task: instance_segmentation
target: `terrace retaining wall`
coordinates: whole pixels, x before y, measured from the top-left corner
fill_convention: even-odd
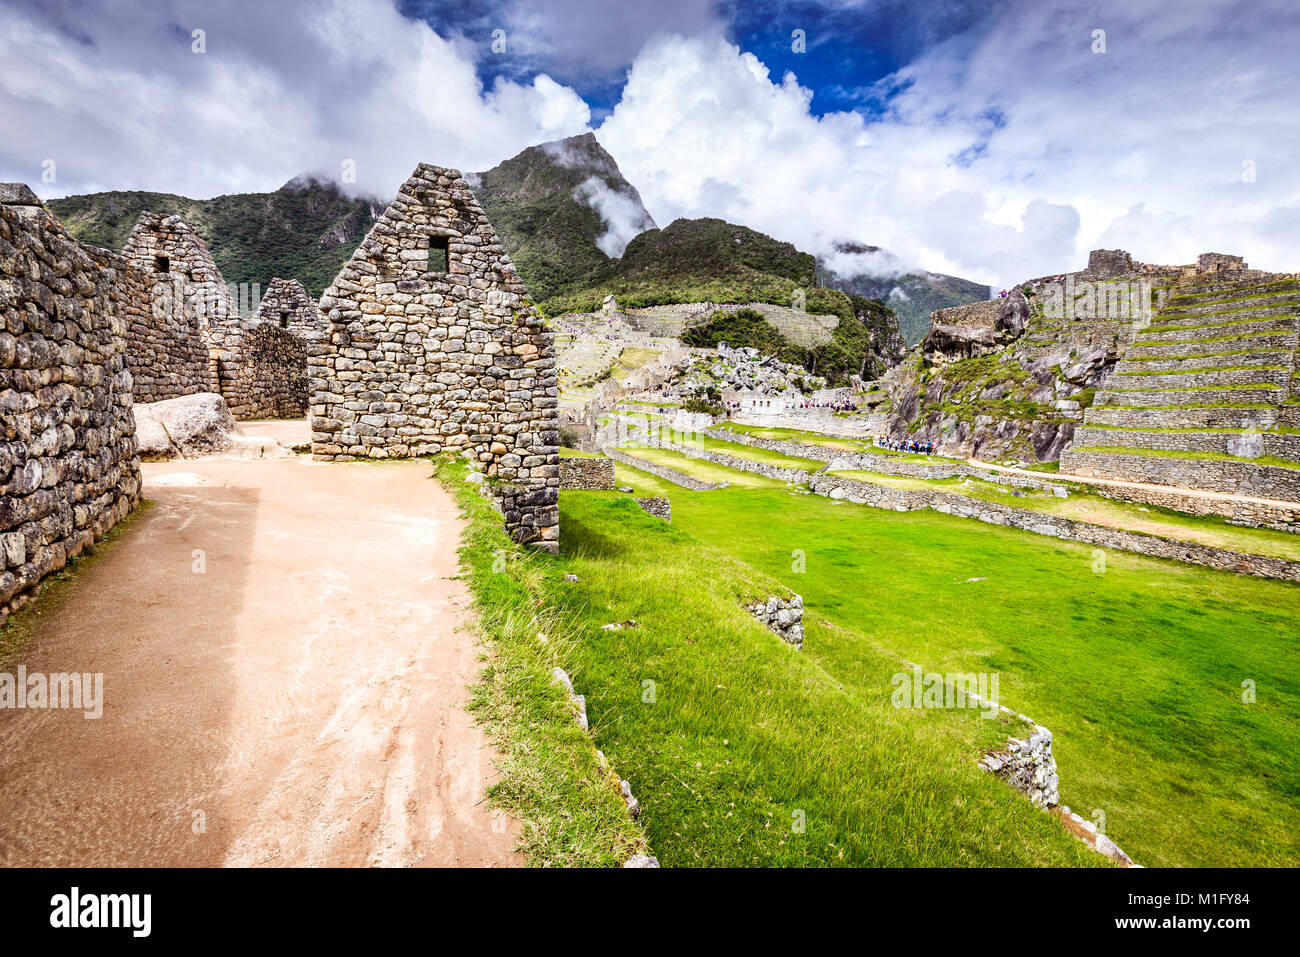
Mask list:
[[[835,499],[897,511],[906,511],[929,508],[939,512],[1015,528],[1068,541],[1127,551],[1152,557],[1170,559],[1222,570],[1300,583],[1300,562],[1285,559],[1244,554],[1220,548],[1116,529],[982,501],[963,496],[930,489],[908,490],[890,488],[854,479],[819,474],[813,477],[810,487],[814,493]]]

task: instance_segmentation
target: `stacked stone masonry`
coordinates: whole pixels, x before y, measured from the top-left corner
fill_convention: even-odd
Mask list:
[[[511,538],[557,552],[559,533],[558,387],[553,339],[470,188],[458,171],[421,164],[319,301],[329,331],[308,346],[313,455],[322,460],[424,456],[450,449],[469,451],[490,481]]]
[[[222,394],[237,419],[302,416],[306,411],[306,346],[300,337],[276,323],[244,320],[205,242],[183,218],[143,212],[129,237],[122,256],[129,268],[127,276],[139,276],[146,290],[153,322],[129,337],[127,361],[132,370],[141,369],[147,382],[137,398],[150,402],[210,390]],[[197,367],[199,355],[204,357],[206,372]]]
[[[660,465],[620,449],[608,446],[604,450],[605,455],[615,461],[663,479],[679,486],[696,491],[718,490],[729,487],[727,482],[714,483],[699,479],[667,466]]]
[[[1300,502],[1300,436],[1290,432],[1300,410],[1296,359],[1300,346],[1300,280],[1289,276],[1268,276],[1249,269],[1236,257],[1205,253],[1198,263],[1198,278],[1174,286],[1148,324],[1136,327],[1132,342],[1097,395],[1071,445],[1062,453],[1061,471],[1084,476]]]
[[[639,497],[634,499],[641,509],[650,515],[671,523],[671,505],[669,499],[662,497]]]
[[[100,538],[139,502],[140,472],[132,413],[131,375],[126,366],[126,324],[115,289],[116,274],[74,240],[26,187],[0,184],[0,480],[0,623],[32,597],[40,582]]]
[[[615,475],[613,459],[605,458],[570,457],[560,459],[560,488],[576,490],[611,490],[615,488]]]
[[[327,333],[329,325],[321,315],[317,305],[299,281],[290,279],[274,278],[263,295],[256,316],[257,320],[271,324],[305,338]]]

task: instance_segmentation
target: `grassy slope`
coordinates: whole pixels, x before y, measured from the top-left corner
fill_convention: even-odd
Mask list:
[[[764,570],[804,595],[807,622],[827,621],[836,627],[810,632],[804,653],[839,683],[864,682],[863,662],[884,649],[939,671],[998,671],[1003,702],[1032,716],[1054,731],[1063,801],[1088,817],[1095,808],[1106,812],[1109,834],[1146,865],[1295,865],[1300,858],[1300,774],[1295,757],[1300,738],[1294,622],[1300,610],[1300,587],[1115,552],[1107,553],[1105,574],[1094,574],[1091,548],[927,512],[900,514],[795,494],[783,486],[752,477],[724,491],[694,493],[619,465],[619,480],[644,493],[670,496],[676,527]],[[1242,681],[1249,679],[1259,688],[1256,704],[1242,703]],[[806,552],[807,572],[791,573],[791,552]]]
[[[650,848],[665,865],[1097,865],[1103,862],[1010,789],[975,767],[977,749],[999,742],[1019,726],[980,719],[975,711],[906,711],[889,706],[890,676],[903,668],[895,654],[863,646],[857,674],[847,681],[830,674],[813,656],[793,650],[749,617],[741,603],[784,591],[773,578],[642,512],[629,498],[612,493],[562,493],[563,553],[559,559],[524,554],[506,544],[495,514],[459,480],[461,465],[441,468],[475,519],[463,552],[492,657],[477,705],[504,756],[505,780],[491,791],[495,801],[523,818],[532,863],[616,863],[636,844],[610,806],[585,737],[577,733],[547,671],[557,663],[569,670],[586,701],[595,741],[637,795]],[[808,640],[821,643],[838,630],[811,623]],[[504,548],[510,563],[503,573],[492,572],[495,550]],[[629,618],[639,626],[611,632],[599,626]]]

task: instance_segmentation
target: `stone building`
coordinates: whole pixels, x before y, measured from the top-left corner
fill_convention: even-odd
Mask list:
[[[472,191],[459,172],[421,163],[319,301],[330,330],[320,340],[308,343],[313,455],[322,460],[424,456],[448,449],[466,451],[483,475],[513,539],[558,551],[558,390],[553,339]]]
[[[198,391],[216,391],[224,397],[236,419],[300,416],[306,413],[306,345],[299,336],[275,323],[244,320],[205,242],[182,217],[142,212],[121,255],[147,288],[152,312],[157,318],[149,330],[163,345],[148,342],[144,336],[130,337],[127,365],[144,370],[160,366],[162,383],[151,386],[141,401],[154,401]],[[206,354],[207,370],[204,374],[191,366],[195,348]]]
[[[141,482],[132,411],[131,375],[126,366],[125,324],[115,287],[119,276],[74,240],[25,185],[0,183],[0,433],[0,624],[32,596],[40,582],[105,534],[139,502]]]
[[[262,298],[256,317],[257,321],[266,322],[304,337],[317,333],[324,333],[329,326],[321,315],[316,303],[298,280],[273,278]]]

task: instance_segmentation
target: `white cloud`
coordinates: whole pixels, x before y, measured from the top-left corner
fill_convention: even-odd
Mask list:
[[[6,134],[0,145],[0,179],[27,181],[45,197],[104,189],[149,189],[202,197],[223,193],[274,189],[295,174],[309,170],[338,179],[346,159],[354,162],[359,190],[388,198],[421,160],[468,169],[486,169],[530,144],[586,130],[590,109],[576,93],[543,74],[526,83],[500,81],[485,90],[476,75],[472,49],[442,38],[423,23],[403,18],[388,0],[336,0],[323,6],[306,0],[225,6],[182,0],[152,6],[147,14],[123,0],[77,8],[76,17],[58,24],[56,12],[0,9],[0,114]],[[56,160],[57,182],[40,183],[41,161]],[[207,53],[191,53],[192,29],[205,29]]]
[[[824,254],[844,239],[882,245],[909,264],[1002,284],[1083,266],[1089,248],[1121,245],[1148,262],[1187,262],[1204,250],[1241,253],[1262,269],[1295,270],[1300,239],[1300,175],[1290,160],[1300,149],[1300,125],[1293,99],[1300,75],[1290,42],[1300,24],[1300,11],[1294,3],[1268,0],[1212,10],[1138,0],[1109,0],[1083,12],[1063,0],[1008,4],[980,27],[937,44],[876,88],[888,109],[870,121],[853,112],[812,116],[809,93],[792,76],[774,77],[756,58],[717,38],[672,36],[650,42],[635,61],[620,103],[596,132],[661,224],[680,216],[720,215]],[[1107,28],[1107,53],[1092,54],[1092,29]],[[1256,182],[1242,182],[1242,163],[1254,160]]]

